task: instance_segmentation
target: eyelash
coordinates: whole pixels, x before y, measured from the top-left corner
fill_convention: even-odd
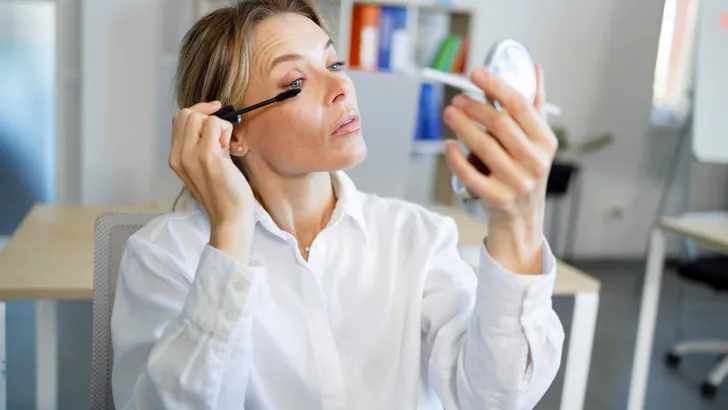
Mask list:
[[[346,65],[345,61],[341,60],[340,60],[329,66],[329,70],[330,70],[334,67],[338,66],[338,68],[332,71],[337,72],[342,71],[344,66]],[[287,86],[291,89],[301,88],[302,84],[298,86],[297,88],[294,84],[299,81],[302,83],[305,79],[305,77],[300,77],[295,80]]]
[[[341,71],[346,64],[345,61],[341,60],[340,60],[336,62],[331,66],[330,65],[329,69],[334,66],[339,66],[339,69],[335,71]]]

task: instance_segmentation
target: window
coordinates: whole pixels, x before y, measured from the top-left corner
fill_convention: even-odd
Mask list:
[[[0,172],[0,236],[9,235],[16,229],[24,216],[36,202],[55,202],[56,168],[55,98],[56,94],[55,75],[55,24],[56,6],[54,2],[0,2]]]
[[[652,122],[658,125],[673,125],[680,124],[685,120],[690,109],[690,90],[692,85],[694,37],[699,0],[666,0],[664,10],[654,74]]]

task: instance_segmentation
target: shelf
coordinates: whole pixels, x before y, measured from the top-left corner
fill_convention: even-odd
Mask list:
[[[348,67],[347,71],[363,72],[387,75],[404,75],[415,76],[423,82],[441,83],[449,87],[482,93],[482,91],[473,84],[470,81],[466,74],[460,73],[441,73],[447,75],[448,80],[439,80],[446,76],[434,76],[426,73],[439,72],[428,67],[418,67],[411,63],[408,68],[397,71],[377,69],[375,70],[364,70],[358,67]]]
[[[371,4],[386,5],[406,7],[415,7],[428,10],[453,12],[458,13],[470,13],[474,11],[476,6],[475,2],[471,1],[453,1],[449,3],[440,3],[434,0],[353,0],[353,4]]]
[[[415,140],[412,145],[412,154],[430,155],[443,154],[445,151],[445,140]]]

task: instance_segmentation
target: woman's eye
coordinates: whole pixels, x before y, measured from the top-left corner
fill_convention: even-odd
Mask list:
[[[343,61],[337,61],[336,63],[332,64],[329,68],[329,70],[334,72],[343,70],[344,65],[345,67],[345,62]]]
[[[289,84],[289,87],[292,89],[296,89],[301,88],[303,80],[303,78],[298,78]]]

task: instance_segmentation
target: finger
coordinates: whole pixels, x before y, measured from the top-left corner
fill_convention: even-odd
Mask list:
[[[198,146],[204,120],[206,116],[193,111],[187,116],[182,138],[181,161],[182,172],[186,174],[194,187],[195,182],[194,178],[197,172],[198,164]]]
[[[458,95],[452,101],[465,115],[484,126],[487,130],[505,149],[508,154],[513,158],[534,177],[541,175],[548,166],[549,159],[527,136],[511,117],[500,112],[490,104],[479,102],[465,95]]]
[[[208,115],[217,111],[221,108],[221,104],[218,100],[211,102],[207,102],[199,103],[189,108],[182,109],[178,114],[173,117],[172,128],[172,137],[170,153],[170,165],[173,169],[177,167],[176,163],[179,158],[183,144],[187,119],[191,114],[196,112],[202,114]]]
[[[536,69],[537,85],[537,92],[535,101],[534,106],[538,112],[540,112],[542,116],[546,116],[544,110],[545,102],[546,98],[545,93],[544,76],[542,67],[538,64],[536,64],[535,69]]]
[[[195,112],[205,115],[212,115],[223,107],[220,101],[213,101],[211,102],[204,102],[193,105],[190,109]]]
[[[220,172],[222,169],[219,165],[221,161],[230,161],[229,143],[232,132],[233,126],[230,122],[221,119],[214,116],[207,116],[202,123],[201,134],[196,149],[196,166],[200,166],[203,171],[199,176],[204,179],[205,183],[200,183],[198,190],[205,192],[198,192],[202,196],[206,196],[207,191],[221,178]]]
[[[216,155],[229,149],[230,138],[232,134],[233,125],[229,122],[213,116],[209,116],[204,121],[202,129],[202,133],[200,143],[200,148],[207,153]]]
[[[181,167],[182,149],[184,138],[185,125],[188,117],[192,112],[190,109],[183,109],[178,114],[173,117],[172,126],[172,137],[170,150],[169,163],[170,167],[179,175],[181,172]]]
[[[545,152],[553,154],[558,146],[558,141],[552,130],[550,125],[548,125],[548,114],[546,110],[546,100],[545,77],[542,66],[537,64],[536,66],[537,84],[537,91],[536,100],[534,106],[539,113],[540,113],[544,123],[548,129],[548,131],[545,136],[542,146]],[[550,158],[547,166],[550,167]]]
[[[209,103],[200,103],[188,108],[182,109],[178,114],[173,117],[173,124],[172,139],[169,160],[169,165],[195,197],[199,200],[200,196],[196,186],[189,173],[190,160],[184,158],[185,154],[190,152],[193,147],[191,143],[193,139],[189,138],[186,132],[188,128],[188,121],[195,118],[198,113],[216,112],[222,105],[217,101]]]
[[[498,101],[502,107],[506,108],[508,112],[529,138],[539,143],[544,142],[548,139],[547,134],[548,127],[544,119],[536,109],[532,103],[528,101],[521,93],[511,86],[502,81],[497,75],[483,68],[476,68],[472,74],[472,80],[479,87],[492,99]]]
[[[465,144],[490,170],[492,176],[502,181],[519,193],[529,192],[535,185],[535,180],[510,156],[506,152],[492,136],[477,127],[474,122],[459,109],[453,106],[448,106],[445,111],[445,119],[447,123]]]
[[[188,116],[186,120],[182,138],[183,152],[183,156],[194,151],[195,148],[198,144],[201,136],[202,128],[205,120],[208,116],[195,112],[191,112]]]
[[[182,132],[179,138],[182,152],[189,152],[198,142],[201,130],[202,121],[208,116],[218,111],[221,107],[221,103],[217,100],[212,102],[204,102],[196,104],[187,109],[183,110],[186,114]],[[194,119],[193,123],[189,123],[191,119]]]
[[[234,128],[233,124],[227,121],[220,120],[216,119],[219,123],[221,128],[221,133],[219,137],[219,142],[224,149],[229,150],[231,146],[231,141],[232,135]]]
[[[172,146],[171,145],[169,160],[169,166],[181,180],[186,188],[197,198],[197,193],[195,188],[183,168],[181,163],[182,141],[184,134],[184,129],[185,121],[191,110],[183,110],[173,117]]]
[[[454,141],[447,141],[446,146],[446,155],[447,161],[453,173],[460,179],[470,192],[484,200],[500,208],[504,207],[514,199],[516,195],[509,187],[491,176],[485,176],[474,168],[467,160],[463,153]]]

